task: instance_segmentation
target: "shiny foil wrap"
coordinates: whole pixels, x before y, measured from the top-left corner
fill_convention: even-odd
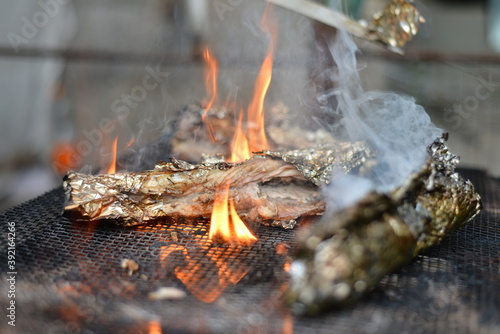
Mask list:
[[[265,152],[239,164],[224,163],[220,159],[210,159],[203,163],[194,165],[181,160],[174,159],[169,163],[160,163],[151,171],[95,175],[71,172],[66,175],[64,185],[67,201],[65,208],[67,214],[73,214],[80,220],[110,220],[117,224],[126,226],[146,223],[163,217],[184,218],[210,218],[217,189],[226,184],[230,184],[229,197],[234,203],[238,214],[247,221],[288,228],[295,226],[295,219],[303,216],[320,215],[324,210],[324,202],[319,186],[330,181],[326,177],[331,174],[328,166],[338,166],[339,173],[346,173],[353,168],[363,164],[370,154],[367,148],[359,143],[352,144],[340,142],[332,146],[321,146],[317,151],[312,148],[281,153],[273,152]]]
[[[400,49],[417,34],[419,24],[424,23],[424,19],[414,5],[411,0],[392,0],[385,9],[375,14],[371,23],[368,25],[364,22],[357,21],[338,11],[319,4],[315,1],[301,0],[267,0],[268,2],[295,12],[310,18],[321,23],[344,31],[352,35],[371,41],[379,42],[385,46],[391,51],[402,54],[404,50]]]
[[[234,202],[236,209],[242,218],[250,221],[273,220],[289,220],[305,215],[313,215],[323,212],[324,204],[316,186],[307,181],[294,166],[281,160],[256,157],[241,164],[217,163],[209,163],[194,165],[178,160],[168,163],[160,163],[152,171],[96,175],[91,175],[71,172],[66,175],[64,183],[67,199],[66,214],[75,214],[78,219],[87,220],[110,220],[116,224],[127,226],[147,223],[163,217],[195,219],[196,218],[210,218],[216,191],[230,183],[229,198]],[[297,195],[298,189],[308,196],[298,201],[288,201],[282,198],[282,191]],[[285,180],[279,186],[273,187],[267,184],[279,180]]]
[[[330,308],[348,305],[359,299],[376,285],[382,277],[409,261],[421,251],[440,242],[445,236],[454,231],[478,214],[481,208],[480,196],[476,193],[472,184],[454,171],[459,158],[449,152],[444,143],[446,138],[442,137],[437,139],[428,149],[430,157],[422,169],[408,179],[406,183],[389,194],[370,193],[355,205],[339,212],[327,212],[319,221],[303,231],[298,237],[298,244],[291,271],[291,282],[288,295],[288,299],[294,313],[314,315]]]
[[[266,150],[260,153],[266,156],[279,158],[294,165],[306,178],[318,186],[323,186],[329,184],[332,178],[346,174],[353,169],[361,166],[374,156],[364,143],[360,142],[339,142],[335,145],[323,145],[311,148],[279,152]]]
[[[373,20],[369,27],[369,33],[381,42],[394,48],[402,48],[408,42],[418,33],[419,25],[426,21],[418,10],[410,1],[400,0],[393,0],[384,10],[374,15]]]

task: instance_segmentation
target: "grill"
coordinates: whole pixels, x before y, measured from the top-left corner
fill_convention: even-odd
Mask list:
[[[461,169],[461,174],[472,181],[483,198],[484,209],[473,221],[393,274],[386,276],[366,298],[351,308],[331,311],[319,317],[292,317],[283,302],[288,276],[286,269],[293,251],[295,231],[262,226],[252,226],[260,241],[251,247],[235,248],[211,245],[207,240],[207,222],[161,221],[151,225],[132,228],[121,228],[102,223],[90,224],[73,223],[62,216],[64,200],[63,189],[56,189],[0,215],[2,238],[0,245],[2,250],[0,296],[4,311],[10,300],[7,296],[8,282],[7,248],[8,222],[16,222],[16,327],[9,326],[4,318],[0,325],[1,333],[28,333],[32,332],[59,333],[246,333],[324,333],[340,332],[361,333],[425,333],[429,332],[494,333],[500,332],[500,219],[500,182],[480,171]],[[175,300],[151,300],[147,295],[161,287],[172,287],[186,292],[186,297]],[[130,276],[121,266],[122,259],[131,259],[139,263],[139,270]]]

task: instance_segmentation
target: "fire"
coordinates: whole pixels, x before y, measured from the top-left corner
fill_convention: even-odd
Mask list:
[[[271,38],[269,47],[255,84],[253,97],[248,108],[248,136],[250,139],[250,149],[253,152],[269,149],[269,146],[265,132],[264,101],[272,79],[273,61],[275,50],[276,40],[278,31],[277,26],[274,21],[269,19],[268,15],[271,15],[270,8],[272,7],[267,7],[261,24],[264,31],[270,34]]]
[[[241,115],[239,124],[234,137],[237,144],[233,144],[233,148],[231,161],[242,161],[250,157],[250,152],[255,152],[269,149],[269,144],[265,132],[265,119],[264,104],[266,95],[269,89],[272,78],[273,65],[273,61],[275,53],[278,28],[275,20],[271,18],[272,13],[270,7],[267,6],[261,24],[262,30],[268,33],[271,38],[269,46],[255,83],[254,90],[251,101],[247,109],[247,115],[246,119],[247,127],[247,133],[245,137],[241,124]],[[207,113],[217,99],[217,83],[218,63],[214,56],[208,47],[203,50],[203,55],[205,66],[205,84],[207,92],[207,98],[203,104],[205,112],[202,117],[210,137],[213,142],[215,140],[214,130],[207,117]],[[249,154],[241,151],[242,147],[244,151],[248,150]],[[239,158],[234,156],[239,154]],[[248,137],[248,145],[246,142]]]
[[[62,140],[55,143],[52,152],[52,158],[53,166],[56,171],[59,175],[63,175],[69,171],[78,169],[80,165],[80,160],[74,157],[78,157],[77,151],[75,147],[71,142],[63,141]]]
[[[231,241],[230,234],[230,220],[228,206],[228,199],[229,187],[230,185],[228,181],[222,189],[217,189],[216,191],[211,219],[211,223],[209,233],[209,239],[213,241],[216,239],[223,242],[227,242]]]
[[[251,158],[251,153],[248,140],[243,130],[242,125],[242,119],[243,113],[240,112],[240,114],[237,128],[231,144],[231,156],[228,162],[238,163],[246,160]]]
[[[283,321],[282,334],[292,334],[294,333],[293,326],[293,319],[290,313],[284,315]]]
[[[148,324],[148,334],[161,334],[162,332],[161,326],[159,321],[150,321]]]
[[[267,32],[272,37],[264,60],[256,80],[253,96],[247,110],[246,121],[246,135],[243,126],[243,112],[240,112],[238,123],[231,145],[231,155],[228,159],[229,162],[237,163],[249,159],[252,152],[262,151],[270,148],[265,132],[264,101],[272,79],[273,64],[278,30],[275,20],[271,19],[271,7],[267,7],[261,23],[263,31]],[[245,225],[238,215],[233,202],[228,200],[230,183],[229,180],[221,189],[217,189],[211,220],[209,235],[211,241],[242,245],[250,245],[258,240]],[[203,52],[203,56],[205,63],[205,84],[208,96],[204,104],[205,111],[202,118],[207,128],[211,140],[215,142],[214,130],[207,117],[207,113],[217,99],[217,77],[218,65],[217,61],[209,49],[205,48]]]
[[[111,157],[111,161],[107,171],[108,174],[115,174],[116,172],[116,161],[117,149],[118,137],[116,137],[113,142],[112,146]]]
[[[213,127],[207,118],[207,114],[212,107],[214,103],[217,98],[217,80],[218,64],[216,59],[207,46],[203,51],[203,55],[205,66],[205,85],[207,92],[207,99],[203,102],[204,108],[204,112],[202,116],[202,121],[206,124],[209,135],[212,142],[215,142],[215,138],[214,131]]]
[[[232,200],[228,200],[230,185],[230,180],[223,185],[219,187],[216,191],[210,226],[209,235],[209,240],[236,245],[251,245],[257,241],[257,239],[247,227],[238,215],[236,211]]]

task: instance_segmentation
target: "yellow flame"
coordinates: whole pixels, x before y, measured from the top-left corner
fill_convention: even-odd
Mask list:
[[[246,226],[237,213],[234,204],[233,200],[230,200],[229,203],[230,211],[232,222],[232,226],[234,230],[234,235],[237,240],[239,244],[250,245],[254,244],[258,240],[255,236]]]
[[[242,117],[243,115],[240,111],[240,114],[237,128],[234,135],[231,145],[231,156],[228,160],[228,162],[237,163],[250,159],[251,155],[248,140],[244,133],[242,126]]]
[[[116,165],[117,147],[118,137],[116,137],[113,142],[112,147],[111,157],[111,161],[107,171],[108,174],[112,174],[116,173]]]
[[[212,241],[218,240],[225,242],[230,240],[229,235],[230,235],[229,218],[228,205],[229,181],[224,186],[217,189],[215,195],[213,209],[211,216],[211,221],[209,233],[209,239]]]
[[[216,191],[211,219],[209,234],[209,239],[213,242],[219,242],[234,245],[251,245],[258,240],[246,226],[237,213],[233,201],[228,201],[230,185],[230,180],[223,185],[219,187]]]

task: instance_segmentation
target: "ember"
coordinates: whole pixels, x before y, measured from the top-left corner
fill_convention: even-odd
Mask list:
[[[168,265],[170,256],[174,253],[181,254],[184,260],[184,265],[175,267],[174,270],[176,278],[180,280],[189,292],[205,303],[211,303],[217,300],[228,287],[236,284],[250,271],[250,266],[245,263],[244,257],[235,257],[235,253],[245,252],[245,248],[236,249],[215,247],[204,238],[195,235],[197,242],[196,247],[187,248],[177,244],[172,244],[161,248],[161,253],[160,258],[164,266]],[[200,256],[207,262],[213,264],[210,267],[202,266],[200,262]]]
[[[186,293],[180,289],[168,287],[162,287],[157,290],[148,294],[148,298],[152,300],[161,300],[170,299],[168,300],[182,299],[186,297]]]
[[[127,269],[128,275],[128,276],[132,276],[132,274],[139,270],[139,265],[134,260],[128,259],[123,259],[121,263],[121,267],[125,269]]]

